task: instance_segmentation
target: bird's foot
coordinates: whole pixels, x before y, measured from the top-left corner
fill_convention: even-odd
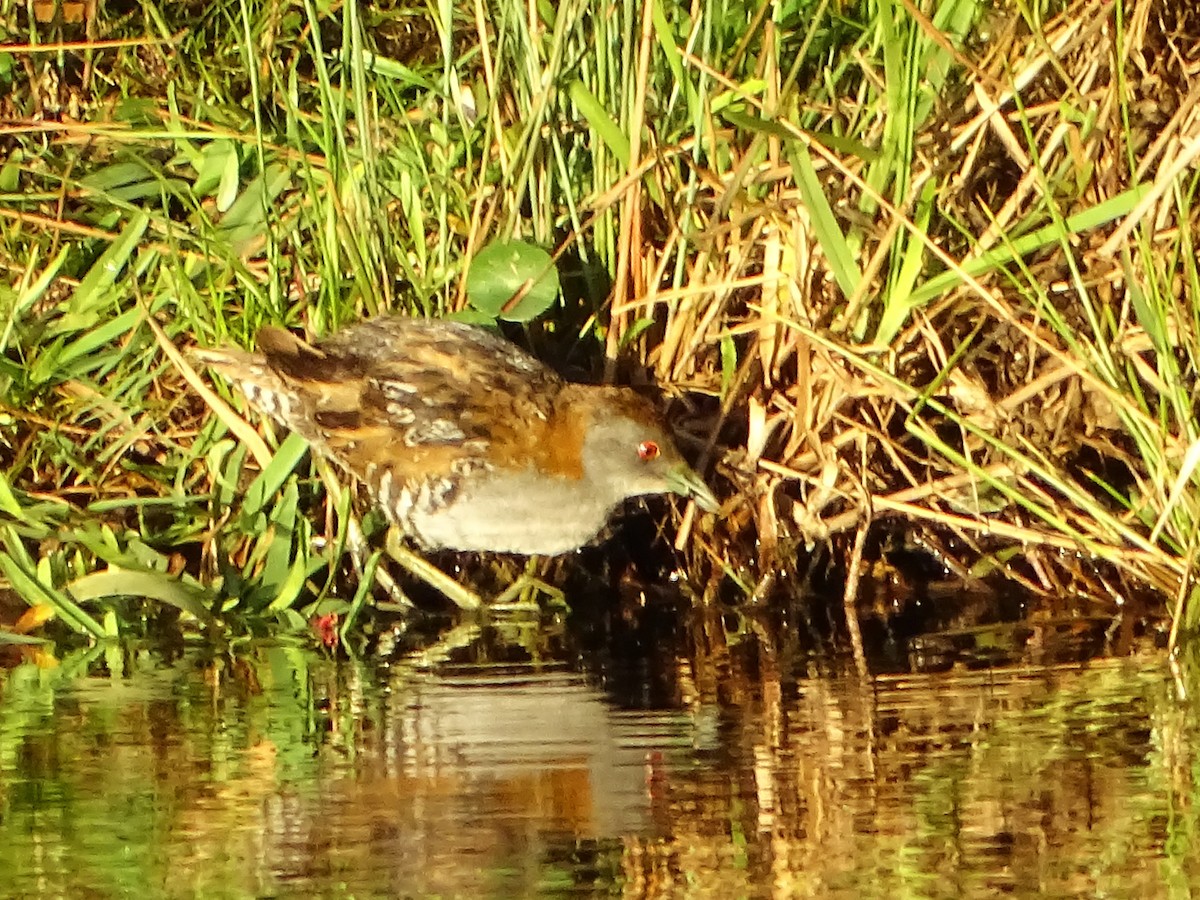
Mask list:
[[[498,612],[510,612],[541,611],[546,605],[563,608],[567,607],[564,592],[534,575],[527,569],[488,605],[490,610]]]

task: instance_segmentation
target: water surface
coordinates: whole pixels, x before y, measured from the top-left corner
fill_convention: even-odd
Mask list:
[[[1056,667],[859,678],[777,669],[758,652],[751,667],[735,649],[715,675],[682,658],[665,661],[668,689],[656,697],[631,698],[608,672],[574,661],[477,664],[460,655],[433,665],[358,663],[272,643],[221,656],[199,646],[173,655],[112,649],[81,652],[48,669],[28,660],[0,674],[0,892],[11,897],[518,896],[791,897],[1183,896],[1196,880],[1196,716],[1161,658],[1154,656]]]

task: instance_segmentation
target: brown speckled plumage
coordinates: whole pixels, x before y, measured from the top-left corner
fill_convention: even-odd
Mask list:
[[[571,384],[515,345],[481,328],[456,322],[389,316],[365,320],[312,347],[280,329],[265,328],[258,337],[259,354],[232,350],[200,350],[196,355],[238,385],[253,405],[307,439],[315,449],[364,482],[389,519],[426,547],[555,555],[582,546],[600,531],[613,507],[629,496],[672,491],[694,497],[704,508],[716,503],[697,475],[686,466],[650,403],[629,389]]]

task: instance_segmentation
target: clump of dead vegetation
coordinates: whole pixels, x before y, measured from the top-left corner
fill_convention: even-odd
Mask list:
[[[806,129],[764,126],[729,170],[759,188],[730,197],[727,178],[712,177],[710,203],[693,204],[699,245],[677,283],[663,291],[655,274],[673,266],[656,252],[639,256],[645,287],[615,311],[669,308],[662,340],[644,350],[660,378],[720,393],[723,433],[734,440],[717,465],[743,504],[711,537],[712,571],[726,570],[734,559],[760,577],[805,548],[833,540],[846,558],[863,523],[925,550],[964,588],[996,576],[1016,580],[1056,614],[1112,614],[1148,589],[1184,609],[1191,587],[1194,506],[1196,331],[1195,215],[1187,187],[1200,140],[1195,94],[1200,88],[1200,16],[1183,4],[1142,3],[1122,22],[1110,3],[1075,3],[1034,32],[1016,11],[994,10],[989,40],[952,54],[958,77],[945,84],[900,148],[889,148],[890,117],[871,117],[843,97]],[[870,123],[852,132],[860,145],[884,151],[873,159],[832,149],[821,137],[852,131],[866,117]],[[930,54],[942,39],[925,24],[919,30]],[[892,166],[885,179],[876,172],[881,157]],[[765,102],[752,114],[769,119]]]

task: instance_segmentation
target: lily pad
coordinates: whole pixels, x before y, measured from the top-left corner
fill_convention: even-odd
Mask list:
[[[472,261],[467,280],[467,296],[472,307],[492,317],[510,321],[527,322],[542,314],[555,302],[559,293],[558,274],[551,257],[544,249],[524,242],[514,241],[493,243],[482,249]]]

